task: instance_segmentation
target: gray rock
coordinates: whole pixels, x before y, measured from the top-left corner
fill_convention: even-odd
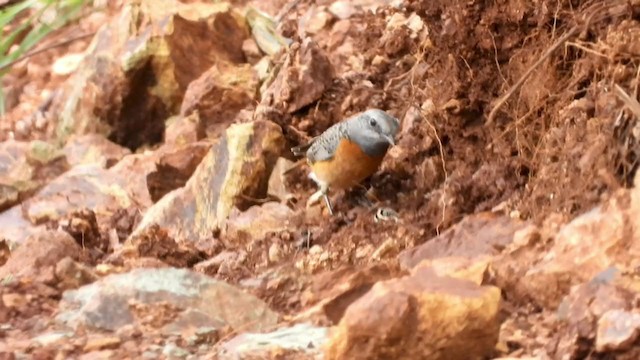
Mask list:
[[[135,269],[128,273],[111,275],[91,284],[78,289],[64,292],[55,321],[72,327],[85,326],[90,328],[114,331],[128,324],[139,324],[131,305],[136,304],[149,307],[167,305],[183,310],[160,330],[166,333],[174,333],[179,330],[205,326],[217,327],[228,326],[237,329],[257,331],[274,326],[279,316],[269,309],[266,304],[257,298],[228,284],[188,270],[171,268]]]
[[[69,332],[48,332],[50,333],[45,333],[31,339],[32,343],[38,344],[42,346],[47,346],[58,343],[71,337],[73,334]]]
[[[598,321],[596,341],[596,350],[600,352],[624,350],[628,349],[636,340],[640,334],[640,314],[621,310],[610,310],[605,313]]]
[[[279,349],[293,351],[297,351],[311,358],[318,359],[322,359],[322,347],[327,340],[328,333],[327,328],[321,327],[316,327],[307,323],[302,324],[297,324],[291,327],[280,329],[270,333],[247,333],[241,334],[221,345],[221,350],[219,354],[219,359],[224,360],[237,360],[247,358],[268,358],[270,353],[275,349]]]
[[[184,349],[172,343],[168,343],[164,348],[163,351],[163,355],[168,359],[182,359],[187,357],[190,353]]]

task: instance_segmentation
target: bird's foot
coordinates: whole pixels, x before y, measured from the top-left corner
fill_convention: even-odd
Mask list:
[[[333,207],[329,198],[327,194],[321,190],[319,190],[310,196],[307,202],[306,207],[308,208],[316,204],[320,201],[321,197],[323,199],[327,207],[329,214],[333,216],[334,214]]]

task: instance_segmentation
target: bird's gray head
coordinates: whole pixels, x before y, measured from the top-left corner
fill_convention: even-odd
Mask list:
[[[398,131],[400,125],[398,120],[384,111],[379,109],[370,109],[354,117],[354,126],[350,127],[348,136],[361,147],[365,153],[371,156],[381,156],[385,154],[390,144],[395,146],[395,137]]]

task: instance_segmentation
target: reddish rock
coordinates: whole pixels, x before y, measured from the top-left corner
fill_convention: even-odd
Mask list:
[[[437,237],[426,242],[422,245],[403,251],[398,258],[403,269],[410,269],[419,264],[422,260],[449,257],[465,257],[471,259],[478,257],[497,255],[513,241],[514,234],[525,227],[527,223],[505,216],[486,212],[468,216],[458,223]]]
[[[355,302],[348,308],[339,324],[332,332],[325,354],[327,359],[378,359],[382,358],[399,359],[484,359],[492,353],[497,341],[499,332],[498,313],[500,301],[500,290],[494,287],[481,287],[468,281],[438,276],[429,268],[422,268],[413,275],[376,283],[367,294]]]
[[[57,323],[76,328],[81,327],[87,329],[115,331],[126,326],[144,327],[167,334],[174,334],[204,326],[218,328],[229,326],[235,331],[263,331],[271,328],[278,322],[278,314],[270,310],[263,301],[224,282],[184,269],[161,268],[157,269],[136,269],[126,273],[109,275],[93,283],[74,290],[66,291],[63,295],[56,318]]]
[[[240,14],[231,8],[230,4],[224,2],[187,4],[174,0],[160,2],[146,0],[124,6],[108,25],[98,31],[84,59],[63,87],[63,94],[54,101],[51,112],[58,116],[55,132],[57,137],[64,142],[71,134],[101,133],[119,144],[132,148],[161,141],[164,130],[164,121],[179,110],[181,101],[189,84],[213,65],[224,63],[239,64],[245,62],[241,44],[249,35],[249,30]]]
[[[303,296],[302,305],[306,307],[313,305],[311,309],[299,315],[299,318],[307,318],[320,316],[327,319],[332,324],[337,324],[343,316],[347,308],[354,302],[367,293],[376,282],[388,279],[397,274],[398,270],[387,265],[381,264],[377,264],[363,269],[359,269],[349,266],[345,266],[339,269],[321,274],[313,278],[311,287]]]
[[[237,211],[232,211],[226,223],[225,233],[229,238],[236,239],[241,239],[245,242],[262,239],[269,233],[276,233],[287,230],[296,230],[302,221],[300,212],[295,212],[287,206],[281,203],[273,202],[268,202],[258,206],[253,206],[243,212]]]
[[[285,171],[289,169],[293,164],[290,160],[280,157],[277,161],[269,179],[268,190],[268,195],[277,199],[278,201],[285,202],[293,198],[293,195],[290,191],[286,185]]]
[[[44,185],[69,169],[69,165],[63,153],[52,145],[41,141],[22,142],[11,140],[0,143],[0,211],[7,210],[12,206],[30,197]]]
[[[302,44],[292,44],[282,66],[274,80],[263,95],[260,107],[267,108],[274,107],[285,113],[293,113],[318,100],[333,82],[334,70],[327,56],[311,38],[306,38]]]
[[[73,259],[78,259],[81,249],[73,238],[66,232],[59,230],[47,231],[43,230],[31,236],[22,244],[12,252],[11,256],[4,266],[0,267],[0,279],[10,276],[18,279],[25,278],[36,279],[49,282],[54,280],[54,268],[59,261],[67,256]]]
[[[488,256],[479,256],[479,257],[471,259],[463,257],[451,257],[439,258],[431,260],[424,260],[411,270],[415,272],[424,267],[430,267],[438,276],[445,277],[449,277],[466,280],[470,281],[478,285],[482,285],[485,279],[488,275],[488,271],[491,263],[492,257]]]
[[[194,113],[187,117],[179,116],[175,116],[168,119],[164,135],[164,141],[165,145],[183,145],[196,142],[204,137],[204,134],[198,132],[198,125],[200,121],[198,113]]]
[[[613,310],[627,311],[631,309],[634,294],[613,284],[613,279],[603,279],[597,277],[587,283],[576,286],[571,290],[570,294],[565,297],[560,304],[557,311],[557,316],[560,321],[559,328],[556,333],[557,343],[553,352],[557,357],[566,356],[578,356],[584,349],[584,340],[595,341],[598,321],[606,313]]]
[[[148,173],[146,179],[147,184],[152,201],[156,202],[163,196],[173,190],[184,186],[212,145],[206,142],[198,142],[180,146],[166,145],[158,150],[158,158],[155,171]]]
[[[216,137],[220,134],[231,124],[238,113],[253,103],[258,87],[258,79],[252,67],[248,64],[234,65],[222,63],[217,63],[198,78],[189,84],[185,94],[180,113],[185,117],[197,112],[199,121],[197,132],[212,138]]]
[[[576,218],[568,224],[562,227],[545,251],[522,248],[521,253],[531,252],[540,254],[532,266],[522,261],[518,262],[512,261],[511,272],[519,274],[519,286],[517,290],[519,296],[526,297],[545,307],[555,307],[572,286],[588,281],[604,270],[612,266],[622,269],[636,268],[639,264],[637,260],[640,256],[640,221],[640,191],[637,187],[630,190],[620,190],[606,203]]]
[[[114,143],[110,141],[100,134],[85,134],[87,135],[74,136],[67,142],[63,150],[68,162],[72,166],[83,164],[99,164],[106,168],[110,167],[119,161],[125,156],[131,154],[130,150]]]
[[[264,199],[266,195],[269,175],[284,146],[284,139],[280,127],[269,121],[256,121],[248,123],[236,124],[228,128],[225,134],[209,151],[185,186],[169,193],[147,211],[132,236],[153,224],[157,224],[168,231],[168,235],[176,239],[193,240],[211,239],[212,232],[220,229],[234,208],[244,211],[254,204],[256,199]]]
[[[23,212],[28,220],[33,224],[38,224],[49,221],[55,221],[68,216],[79,209],[87,208],[92,210],[97,216],[98,224],[102,225],[107,222],[112,215],[121,208],[127,208],[134,204],[144,209],[147,206],[151,204],[146,182],[146,174],[149,168],[156,168],[152,158],[148,155],[131,155],[122,160],[115,166],[107,170],[96,164],[77,166],[48,184],[31,198],[22,204]]]

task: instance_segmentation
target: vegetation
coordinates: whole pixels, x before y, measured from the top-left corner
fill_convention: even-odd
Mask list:
[[[10,69],[13,64],[29,55],[30,51],[52,32],[75,20],[83,7],[89,1],[85,0],[22,0],[0,8],[0,85],[2,84],[2,78]],[[4,93],[1,85],[0,87],[0,116],[4,115],[5,110]]]

